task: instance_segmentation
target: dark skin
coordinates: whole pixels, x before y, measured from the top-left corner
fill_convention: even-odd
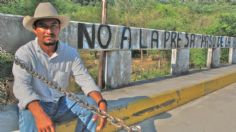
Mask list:
[[[42,49],[48,56],[52,56],[56,50],[57,46],[56,43],[58,42],[60,30],[61,30],[60,26],[60,22],[56,19],[51,18],[53,19],[43,19],[35,23],[34,31],[33,31],[36,36],[38,39],[38,43],[39,45]],[[30,102],[27,106],[27,107],[32,113],[35,119],[36,124],[38,131],[39,132],[55,132],[55,126],[53,122],[47,114],[45,113],[38,100],[37,100]],[[101,100],[103,99],[101,93],[96,91],[92,91],[87,95],[94,99],[97,103]],[[102,130],[104,127],[106,123],[106,119],[104,118],[99,118],[99,123],[96,129],[98,131]],[[105,103],[103,102],[99,104],[99,109],[104,110],[102,111],[107,111],[107,107]],[[93,120],[97,121],[96,120],[100,117],[96,116],[95,115]]]

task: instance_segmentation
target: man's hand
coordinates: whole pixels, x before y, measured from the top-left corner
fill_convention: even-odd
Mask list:
[[[53,123],[50,118],[44,111],[38,101],[32,101],[32,102],[28,104],[28,108],[32,113],[35,119],[36,124],[38,131],[39,132],[55,132],[54,124]]]
[[[99,122],[98,127],[97,125],[96,131],[99,131],[103,129],[104,128],[107,121],[106,118],[98,117],[98,115],[95,115],[93,119],[95,121],[99,118]],[[101,93],[97,91],[93,91],[88,94],[88,95],[94,99],[97,103],[102,100],[103,100]],[[100,106],[98,106],[100,110],[107,111],[107,106],[105,102],[102,102],[98,104]]]
[[[96,131],[99,131],[103,129],[104,128],[107,121],[107,119],[102,117],[99,118],[99,123],[96,129]],[[107,111],[107,106],[105,105],[108,105],[104,102],[101,102],[99,105],[99,109],[105,111]],[[98,117],[98,116],[96,114],[95,119],[96,121]]]

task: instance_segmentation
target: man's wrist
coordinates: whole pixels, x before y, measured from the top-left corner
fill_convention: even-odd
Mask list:
[[[107,106],[107,101],[105,99],[100,99],[102,100],[98,101],[97,106],[98,104],[98,108],[102,102],[103,103]]]

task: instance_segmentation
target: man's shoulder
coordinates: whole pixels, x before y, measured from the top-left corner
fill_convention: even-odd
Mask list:
[[[35,40],[32,40],[28,42],[18,48],[18,50],[26,48],[32,48],[33,46],[33,44]]]
[[[64,50],[68,50],[73,52],[77,51],[75,50],[77,49],[68,44],[61,41],[60,40],[60,44]]]
[[[25,44],[21,46],[16,50],[16,54],[19,53],[26,53],[32,50],[33,48],[34,50],[34,41],[36,40],[32,40],[30,41]]]

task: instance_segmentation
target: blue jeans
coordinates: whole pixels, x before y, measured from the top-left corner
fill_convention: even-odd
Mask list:
[[[96,122],[92,120],[93,116],[92,112],[82,107],[66,97],[61,97],[57,103],[51,102],[40,102],[41,105],[44,110],[47,114],[52,120],[55,124],[64,122],[72,120],[73,118],[77,118],[76,132],[95,132],[96,130],[96,126],[97,126]],[[19,126],[20,132],[37,132],[37,130],[33,115],[32,114],[29,110],[20,110],[19,113]],[[91,98],[86,98],[86,101],[91,104],[92,100]]]

